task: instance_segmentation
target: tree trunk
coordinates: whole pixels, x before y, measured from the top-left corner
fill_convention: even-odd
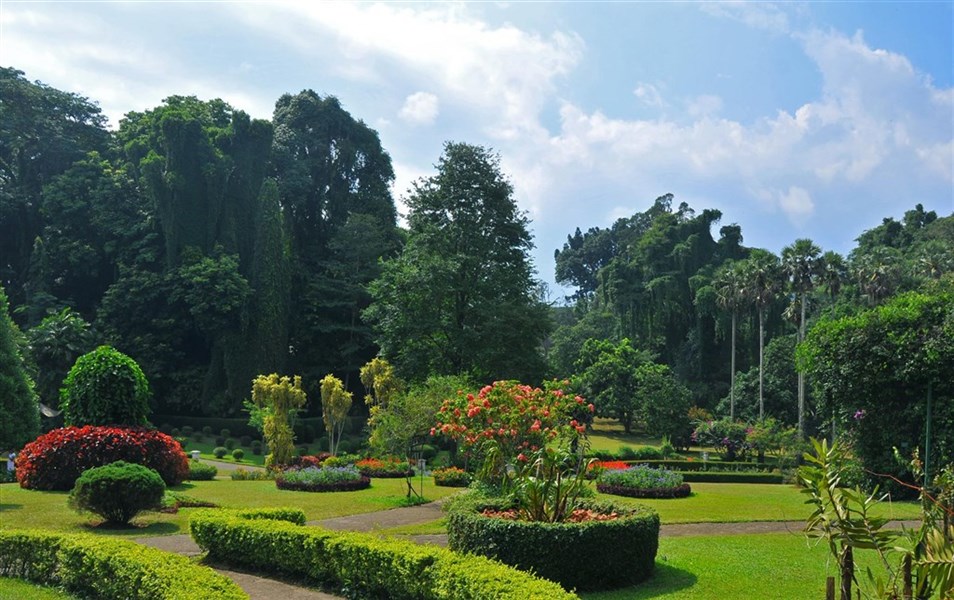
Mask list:
[[[764,308],[760,307],[758,312],[759,324],[759,420],[764,421],[764,397],[763,393],[764,373]]]
[[[737,314],[734,309],[732,313],[731,330],[731,365],[730,388],[730,420],[734,421],[735,413],[735,388],[734,388],[736,372],[736,324]]]
[[[854,569],[852,548],[846,545],[843,550],[841,565],[841,581],[840,600],[851,600],[851,591]]]
[[[804,440],[805,428],[805,374],[799,371],[798,374],[798,434],[799,440]],[[801,315],[798,339],[799,343],[805,340],[805,331],[806,299],[803,292],[801,299]]]

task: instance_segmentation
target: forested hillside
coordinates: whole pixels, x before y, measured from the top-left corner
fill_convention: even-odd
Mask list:
[[[564,306],[543,304],[528,253],[533,248],[529,221],[516,207],[513,188],[491,150],[448,142],[434,176],[420,180],[409,193],[407,229],[399,227],[390,188],[395,172],[376,132],[330,97],[308,90],[278,98],[272,120],[257,120],[221,101],[174,95],[150,111],[128,113],[113,132],[92,100],[29,81],[21,71],[0,69],[0,278],[25,341],[41,401],[55,408],[60,382],[78,355],[107,342],[136,359],[150,380],[159,412],[238,415],[256,374],[299,373],[314,398],[321,378],[332,372],[363,397],[358,369],[380,352],[410,381],[436,374],[465,374],[478,380],[568,378],[596,399],[599,410],[636,428],[656,425],[661,413],[683,420],[690,405],[743,420],[769,416],[813,430],[824,422],[811,397],[812,382],[800,381],[794,361],[796,344],[820,317],[852,315],[905,291],[949,288],[954,262],[954,217],[925,212],[919,205],[863,234],[848,257],[824,250],[808,240],[791,240],[780,255],[744,245],[743,231],[716,210],[689,206],[667,193],[647,210],[606,226],[574,231],[556,254],[556,281],[573,290]]]

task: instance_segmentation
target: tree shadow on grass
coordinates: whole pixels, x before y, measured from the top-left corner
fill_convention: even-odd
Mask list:
[[[119,525],[102,522],[103,523],[89,523],[82,526],[82,529],[86,532],[98,535],[140,537],[168,535],[182,533],[182,528],[177,523],[163,522],[155,522],[144,526],[134,523],[127,525]]]
[[[23,508],[23,504],[8,503],[4,503],[0,502],[0,511],[9,510],[19,509]]]
[[[589,593],[584,596],[587,600],[617,600],[625,598],[625,600],[646,600],[693,587],[697,582],[697,576],[690,571],[672,566],[657,559],[655,566],[655,570],[652,578],[645,582],[633,587],[599,593]]]

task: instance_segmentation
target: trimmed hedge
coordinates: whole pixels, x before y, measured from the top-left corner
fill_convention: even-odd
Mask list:
[[[602,493],[620,496],[643,498],[655,498],[659,499],[680,498],[688,497],[691,493],[691,488],[689,484],[685,483],[675,487],[665,488],[661,488],[641,489],[628,486],[620,485],[597,483],[597,490]]]
[[[109,600],[120,598],[127,600],[206,600],[210,598],[225,600],[248,600],[248,596],[237,584],[208,568],[197,565],[187,558],[119,539],[80,534],[59,534],[42,531],[20,530],[0,530],[0,576],[13,577],[47,585],[62,586],[72,593],[82,597]]]
[[[216,477],[218,470],[216,466],[196,460],[188,460],[189,472],[187,479],[191,481],[212,480]]]
[[[636,460],[638,461],[626,461],[630,465],[643,464],[652,467],[662,467],[677,471],[730,472],[769,472],[777,468],[775,464],[766,463],[735,461],[737,462],[682,460]]]
[[[783,475],[776,473],[752,472],[720,472],[716,471],[700,472],[682,472],[684,481],[689,482],[730,483],[746,483],[779,484],[783,483]]]
[[[212,559],[262,571],[307,577],[321,583],[348,589],[351,596],[431,600],[474,600],[493,599],[569,600],[578,598],[556,584],[481,557],[460,555],[438,547],[390,539],[382,539],[370,534],[331,531],[315,527],[302,527],[294,523],[304,523],[303,511],[293,509],[240,511],[196,511],[190,522],[191,535]]]
[[[85,426],[54,429],[26,445],[16,458],[16,474],[21,487],[26,489],[49,490],[71,490],[81,473],[90,468],[101,466],[118,461],[140,464],[157,471],[167,486],[179,485],[189,474],[188,460],[178,441],[159,431],[142,428],[109,427],[103,426]]]
[[[77,479],[68,499],[68,505],[79,512],[91,512],[103,518],[109,523],[123,525],[127,524],[142,511],[161,509],[166,487],[156,471],[138,464],[117,461],[117,462],[87,470]]]
[[[317,483],[289,481],[281,474],[275,477],[276,487],[282,490],[313,492],[337,492],[358,491],[369,488],[371,484],[371,479],[363,474],[359,479],[350,481],[340,481],[332,483]]]
[[[580,506],[604,513],[617,512],[622,517],[614,520],[573,523],[550,523],[518,521],[484,516],[462,503],[459,510],[450,510],[447,521],[449,547],[455,551],[486,556],[561,584],[569,589],[587,590],[610,589],[633,585],[646,580],[652,575],[657,551],[660,525],[658,514],[648,507],[628,507],[599,503],[585,503]],[[485,503],[476,509],[487,507],[504,508]]]

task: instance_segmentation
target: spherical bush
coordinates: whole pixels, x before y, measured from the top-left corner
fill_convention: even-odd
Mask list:
[[[205,480],[213,480],[217,474],[217,468],[213,465],[201,462],[197,460],[189,460],[189,472],[188,479],[192,481]]]
[[[188,461],[179,442],[158,431],[138,428],[85,426],[55,429],[41,436],[25,446],[16,458],[16,475],[21,487],[27,489],[50,490],[70,490],[79,476],[88,469],[120,461],[141,464],[157,471],[168,486],[180,484],[188,474]]]
[[[224,457],[228,452],[226,448],[221,446],[218,446],[213,449],[213,454],[215,457],[220,459]]]
[[[237,460],[242,460],[244,457],[245,452],[241,448],[237,448],[232,451],[232,456],[234,460],[239,461]]]
[[[133,359],[109,346],[101,346],[95,350],[79,357],[65,379],[60,394],[60,399],[66,424],[75,426],[90,425],[115,425],[142,426],[148,423],[150,389],[146,378],[139,366]]]
[[[118,461],[107,465],[86,470],[77,480],[68,500],[69,507],[80,512],[91,512],[105,519],[108,523],[124,525],[142,511],[160,508],[165,489],[165,484],[157,472],[141,465]]]

